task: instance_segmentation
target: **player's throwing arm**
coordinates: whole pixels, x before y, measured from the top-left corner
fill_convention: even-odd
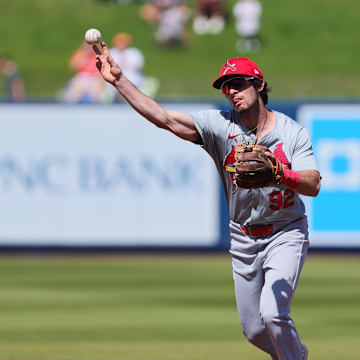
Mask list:
[[[167,110],[161,106],[151,98],[143,93],[138,89],[125,77],[117,63],[113,59],[105,42],[101,42],[101,47],[102,51],[95,45],[92,46],[96,54],[96,65],[104,80],[113,85],[127,102],[140,114],[158,127],[168,130],[183,139],[195,142],[199,140],[199,135],[195,127],[190,115],[180,112]]]

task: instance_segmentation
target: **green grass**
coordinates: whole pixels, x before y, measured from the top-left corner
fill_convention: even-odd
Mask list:
[[[0,258],[0,359],[37,360],[179,360],[187,359],[198,360],[259,360],[265,358],[263,353],[247,343],[242,334],[234,299],[230,257],[226,255],[210,256],[128,256],[114,257],[4,257]],[[311,359],[324,360],[352,360],[359,357],[360,345],[358,341],[360,290],[360,257],[331,257],[310,255],[305,266],[293,304],[293,316],[302,339],[310,349]]]
[[[360,66],[358,60],[360,53],[358,42],[358,15],[360,11],[360,2],[356,0],[292,0],[286,1],[280,0],[264,1],[261,34],[264,44],[263,49],[255,54],[238,54],[234,47],[236,36],[232,14],[232,7],[236,0],[227,0],[229,20],[225,31],[219,35],[198,36],[193,33],[189,23],[188,32],[189,45],[184,49],[160,49],[154,45],[154,29],[145,24],[138,16],[139,4],[122,6],[110,2],[104,3],[93,0],[64,0],[60,1],[48,0],[1,0],[1,12],[0,31],[2,35],[0,53],[10,53],[19,65],[25,77],[27,90],[30,96],[35,97],[41,96],[52,97],[64,86],[71,75],[68,65],[69,56],[81,42],[86,29],[93,27],[101,29],[104,39],[109,43],[114,32],[125,31],[131,33],[134,38],[134,45],[142,49],[146,58],[145,72],[162,80],[159,97],[193,96],[222,99],[221,95],[211,88],[211,83],[226,58],[236,56],[250,56],[261,65],[267,79],[272,86],[274,97],[359,97]]]

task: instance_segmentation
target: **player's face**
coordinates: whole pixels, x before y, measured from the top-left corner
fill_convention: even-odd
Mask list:
[[[236,78],[226,83],[221,89],[226,96],[233,108],[238,112],[242,112],[246,111],[250,109],[258,102],[259,98],[259,89],[253,86],[253,78],[247,77],[249,78]]]

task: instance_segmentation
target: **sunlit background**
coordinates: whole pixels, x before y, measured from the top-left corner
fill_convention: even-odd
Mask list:
[[[92,48],[84,42],[85,30],[97,28],[127,75],[141,90],[168,108],[189,113],[204,109],[221,109],[229,107],[222,94],[211,86],[222,65],[230,57],[249,57],[258,63],[271,87],[269,108],[281,111],[308,127],[323,178],[321,194],[315,199],[305,199],[309,221],[311,248],[291,309],[300,335],[309,348],[309,358],[321,360],[359,358],[360,297],[359,276],[360,225],[357,206],[360,200],[360,78],[358,28],[359,2],[354,0],[262,0],[244,19],[237,0],[225,0],[214,6],[212,15],[202,12],[198,1],[165,0],[153,1],[129,0],[0,0],[0,272],[0,359],[24,360],[216,360],[261,360],[264,353],[249,345],[242,334],[235,303],[227,226],[229,217],[216,170],[209,156],[201,149],[151,125],[138,115],[95,72]]]

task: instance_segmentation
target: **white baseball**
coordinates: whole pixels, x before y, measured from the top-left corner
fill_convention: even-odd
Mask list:
[[[88,44],[93,45],[98,44],[101,40],[101,32],[98,30],[93,28],[88,30],[87,30],[85,34],[85,40]]]

